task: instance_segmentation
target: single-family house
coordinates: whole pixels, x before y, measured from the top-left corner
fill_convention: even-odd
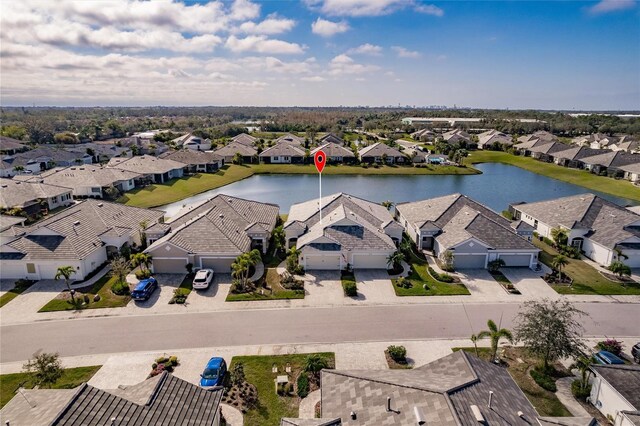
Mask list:
[[[283,135],[275,140],[275,144],[284,143],[293,144],[297,145],[304,146],[304,141],[306,140],[302,137],[297,136],[290,133],[285,133],[287,134]]]
[[[441,139],[445,142],[452,145],[465,143],[466,144],[471,144],[472,140],[470,134],[462,130],[458,129],[454,129],[449,131],[442,134]]]
[[[587,193],[545,201],[530,203],[525,203],[509,206],[515,218],[528,223],[533,226],[538,234],[544,237],[551,238],[551,229],[560,228],[566,230],[568,237],[568,244],[577,248],[587,257],[600,264],[607,266],[618,259],[618,250],[627,258],[623,262],[631,267],[640,267],[640,216],[627,209],[593,194]]]
[[[28,146],[23,143],[23,141],[18,140],[8,137],[4,136],[0,136],[0,154],[11,155],[28,150]]]
[[[359,150],[360,161],[367,163],[382,163],[386,161],[387,164],[403,164],[406,160],[404,154],[397,149],[385,144],[381,142],[377,142]]]
[[[511,136],[502,132],[493,129],[482,133],[478,134],[478,149],[492,149],[498,144],[503,147],[512,146],[513,142]]]
[[[454,194],[436,198],[396,205],[396,218],[419,249],[433,251],[434,255],[440,257],[446,252],[450,252],[454,255],[453,265],[455,269],[487,268],[489,262],[501,258],[507,267],[534,267],[537,263],[539,250],[530,242],[531,230],[514,228],[509,220],[481,204],[462,194]]]
[[[349,145],[347,142],[333,133],[328,133],[322,137],[318,140],[318,144],[321,145],[328,143],[331,143],[339,145],[344,147]]]
[[[256,142],[258,139],[246,133],[242,133],[237,135],[232,138],[231,139],[232,142],[235,142],[249,146],[253,146]]]
[[[113,142],[109,143],[104,143],[108,141],[101,141],[100,143],[94,142],[72,145],[65,145],[64,149],[71,152],[82,153],[86,153],[92,156],[92,163],[101,163],[108,162],[111,158],[118,157],[132,157],[132,151],[130,147],[126,146],[119,146]]]
[[[141,244],[140,223],[145,222],[151,224],[162,221],[164,211],[138,208],[94,199],[85,199],[30,226],[21,228],[9,239],[3,234],[3,243],[0,247],[0,279],[54,279],[58,266],[73,266],[76,272],[72,277],[75,280],[82,280],[106,261],[112,255],[118,252],[125,245],[133,246]]]
[[[115,189],[120,193],[128,192],[136,187],[135,181],[140,178],[140,174],[132,171],[105,167],[96,165],[81,165],[62,168],[56,168],[46,171],[39,175],[27,175],[17,176],[13,179],[19,179],[28,182],[40,182],[51,185],[70,188],[74,197],[79,198],[102,198],[114,196],[114,194],[109,192]]]
[[[206,426],[220,426],[222,417],[220,406],[224,389],[205,389],[165,372],[130,386],[123,386],[110,390],[102,390],[86,383],[72,389],[21,389],[0,411],[0,416],[6,424],[15,426],[40,425],[73,426],[71,425],[98,426],[109,425],[116,426],[151,425],[162,426],[183,425]]]
[[[518,137],[518,143],[526,143],[535,141],[548,142],[556,142],[560,140],[557,137],[551,133],[543,130],[539,130],[531,134],[525,135]]]
[[[193,135],[192,133],[188,133],[172,140],[172,141],[178,148],[183,149],[187,149],[197,151],[203,151],[210,150],[212,145],[210,139],[206,138],[202,138],[198,136]]]
[[[46,146],[41,146],[33,150],[22,152],[12,155],[7,155],[3,156],[0,166],[0,173],[2,177],[9,177],[24,173],[33,173],[37,174],[48,169],[58,166],[64,167],[81,164],[91,164],[93,161],[93,157],[85,152],[83,153],[72,152],[62,149]]]
[[[570,146],[565,149],[551,153],[552,161],[556,164],[567,167],[574,168],[580,168],[584,166],[579,160],[583,158],[609,152],[608,150],[602,150],[594,149],[584,146],[577,146]]]
[[[255,162],[254,159],[257,159],[258,151],[252,146],[248,145],[238,142],[231,142],[213,152],[223,158],[224,164],[231,164],[233,161],[236,154],[240,154],[242,157],[244,163],[251,163]]]
[[[175,178],[179,178],[183,176],[183,172],[184,164],[170,159],[159,158],[148,155],[142,155],[129,158],[112,158],[107,165],[107,167],[137,173],[141,176],[138,180],[161,184]]]
[[[448,156],[447,156],[443,154],[438,154],[432,153],[425,156],[425,162],[429,164],[444,165],[449,163],[449,161]]]
[[[609,145],[608,148],[614,151],[624,151],[628,153],[640,153],[640,141],[629,138],[631,137],[621,137],[618,141]]]
[[[196,268],[210,268],[219,273],[230,273],[232,264],[238,256],[253,249],[266,253],[269,241],[279,215],[279,206],[220,194],[199,204],[187,208],[165,224],[171,226],[168,234],[153,242],[145,251],[153,257],[153,268],[156,273],[185,273],[185,265],[191,263]]]
[[[216,173],[224,164],[224,159],[220,155],[210,151],[207,152],[195,150],[186,149],[183,150],[167,152],[159,156],[159,158],[172,160],[184,164],[184,174],[205,173]]]
[[[589,400],[605,417],[610,417],[615,426],[637,426],[640,422],[640,366],[624,365],[593,365],[589,368],[593,373]]]
[[[136,134],[128,138],[121,139],[116,143],[124,147],[129,147],[132,151],[134,155],[159,155],[170,150],[169,146],[166,143],[154,140],[154,135],[162,131],[152,131],[157,133],[148,132],[144,132]]]
[[[640,154],[630,154],[623,151],[611,151],[597,155],[583,158],[580,161],[585,169],[600,175],[606,174],[610,176],[619,177],[624,176],[624,171],[620,170],[620,167],[640,163]]]
[[[299,164],[303,163],[305,156],[305,149],[297,144],[282,142],[266,149],[259,154],[260,161],[267,164]]]
[[[599,133],[584,136],[580,136],[573,139],[571,143],[581,146],[587,146],[593,149],[607,149],[609,145],[614,143],[618,141],[618,137],[610,136],[605,134]]]
[[[428,150],[419,145],[414,142],[401,139],[400,140],[396,140],[396,144],[400,147],[401,152],[405,155],[414,163],[423,163],[427,162],[427,158],[429,154]]]
[[[640,162],[635,163],[626,165],[618,166],[618,170],[623,173],[623,178],[637,184],[640,182]]]
[[[545,142],[539,143],[529,149],[528,153],[531,157],[540,161],[547,162],[552,162],[555,156],[562,152],[562,151],[570,149],[575,146],[566,144],[559,142]]]
[[[299,425],[304,426],[338,425],[347,426],[387,426],[427,425],[449,426],[498,425],[526,426],[537,425],[589,426],[596,423],[592,417],[539,417],[536,410],[511,376],[506,368],[478,358],[463,351],[457,351],[414,369],[370,370],[337,370],[325,369],[321,371],[320,419],[282,419],[281,426]]]
[[[312,158],[318,151],[322,150],[325,154],[329,163],[353,163],[356,159],[355,155],[352,150],[335,143],[330,143],[328,142],[314,149],[309,153]]]
[[[415,140],[425,142],[431,142],[436,140],[437,134],[431,130],[425,128],[412,133],[411,132],[411,137]]]
[[[355,269],[387,269],[387,258],[397,250],[396,245],[402,238],[402,227],[394,221],[388,210],[381,205],[343,193],[332,194],[321,199],[322,214],[317,199],[292,205],[284,229],[288,247],[296,246],[301,252],[299,261],[306,269],[333,270],[337,271],[351,267]]]
[[[38,182],[25,182],[13,179],[0,178],[0,209],[4,209],[8,210],[16,208],[20,209],[31,215],[37,214],[44,210],[52,210],[73,204],[72,190],[68,188],[60,186]]]

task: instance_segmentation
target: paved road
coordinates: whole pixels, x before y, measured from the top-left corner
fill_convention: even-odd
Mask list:
[[[63,356],[70,356],[137,351],[220,346],[301,343],[329,343],[402,340],[440,338],[466,338],[472,333],[470,323],[475,333],[484,328],[488,318],[498,321],[503,314],[502,326],[510,328],[520,307],[518,304],[454,304],[450,305],[424,305],[266,310],[95,318],[40,322],[0,327],[0,363],[26,360],[38,349],[50,352],[58,352]],[[640,336],[640,304],[591,303],[575,305],[591,315],[584,322],[586,336]]]

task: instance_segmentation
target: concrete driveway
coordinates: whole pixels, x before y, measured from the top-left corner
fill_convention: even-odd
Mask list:
[[[29,318],[37,319],[37,311],[63,291],[66,287],[63,281],[47,280],[42,280],[35,283],[28,289],[1,308],[0,315],[3,323],[8,323],[25,321]]]
[[[175,305],[169,305],[169,301],[173,296],[174,290],[179,287],[185,275],[186,274],[158,274],[153,276],[158,280],[159,288],[152,294],[148,301],[131,301],[124,309],[130,310],[139,313],[150,310],[155,313],[166,312],[174,310]]]
[[[305,295],[304,304],[310,306],[334,306],[344,304],[345,297],[342,289],[340,271],[317,271],[308,271],[305,276]]]
[[[526,268],[502,268],[501,271],[527,299],[537,299],[548,298],[552,300],[559,299],[560,295],[547,284],[541,277],[542,272],[536,272]]]
[[[192,290],[192,291],[187,299],[187,308],[195,310],[209,310],[218,309],[222,307],[230,290],[232,280],[230,274],[216,274],[214,279],[208,289],[204,290]]]
[[[355,275],[358,292],[357,300],[375,303],[388,303],[397,298],[393,289],[391,281],[386,270],[368,270],[356,270]]]
[[[500,284],[491,276],[487,270],[483,269],[465,269],[456,272],[470,292],[474,299],[474,301],[502,301],[506,300],[517,301],[522,296],[516,295],[512,295],[506,292]]]

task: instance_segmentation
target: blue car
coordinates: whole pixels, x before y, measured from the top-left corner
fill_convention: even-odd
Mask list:
[[[227,371],[227,367],[226,363],[224,359],[220,357],[212,357],[208,362],[202,374],[201,375],[200,386],[203,387],[209,388],[223,385],[225,376]]]
[[[625,364],[624,361],[617,356],[610,352],[602,350],[595,354],[595,359],[597,363],[605,365],[620,364]]]
[[[155,278],[151,277],[151,278],[141,280],[136,286],[134,290],[131,293],[132,298],[137,301],[145,301],[149,299],[154,291],[158,288],[158,284]]]

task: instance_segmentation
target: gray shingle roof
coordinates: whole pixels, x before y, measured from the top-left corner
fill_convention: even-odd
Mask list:
[[[112,158],[106,166],[109,167],[120,169],[142,174],[162,174],[177,169],[181,169],[185,166],[181,163],[168,159],[163,159],[147,155],[142,155],[129,158],[119,158],[121,157]]]
[[[21,141],[8,137],[4,136],[0,136],[0,151],[9,151],[14,150],[18,151],[22,150],[27,149],[27,146]]]
[[[32,203],[38,200],[70,193],[71,189],[65,187],[36,182],[27,182],[11,179],[0,178],[0,207],[4,208],[21,207]]]
[[[213,152],[206,152],[186,149],[177,151],[163,153],[160,158],[173,160],[186,165],[202,165],[218,163],[222,158],[220,155]]]
[[[241,134],[234,136],[231,140],[238,143],[246,145],[251,146],[254,144],[257,139],[257,138],[245,133],[241,133]]]
[[[284,142],[285,143],[291,143],[299,145],[302,145],[304,142],[304,138],[302,137],[297,136],[290,133],[288,133],[276,139],[276,144]]]
[[[389,157],[403,157],[403,155],[400,151],[381,142],[378,142],[363,148],[359,152],[360,158],[375,157],[381,157],[385,154]]]
[[[637,410],[640,410],[640,366],[632,365],[592,365],[591,368],[612,386]]]
[[[282,418],[279,426],[341,426],[341,421],[339,418],[333,419],[323,419],[319,418],[311,419],[289,418]]]
[[[305,154],[305,150],[298,146],[292,144],[286,143],[278,143],[271,147],[266,149],[259,154],[259,158],[278,156],[303,157]]]
[[[114,185],[119,182],[137,178],[141,175],[133,171],[104,167],[96,165],[81,165],[62,168],[55,168],[47,171],[37,176],[30,177],[28,182],[41,181],[47,184],[56,185],[68,188],[74,189],[82,187],[106,187]]]
[[[214,151],[218,155],[225,157],[233,157],[236,153],[240,153],[243,156],[253,156],[257,154],[257,150],[253,147],[239,142],[230,142],[229,144]]]
[[[500,143],[504,145],[511,145],[513,144],[511,136],[502,132],[497,131],[492,129],[482,133],[478,134],[478,147],[482,148],[488,145],[492,145],[496,143]]]
[[[582,158],[581,161],[586,164],[595,165],[600,165],[608,167],[617,167],[632,164],[640,163],[640,154],[632,154],[621,151],[617,151],[615,152],[609,152],[593,156]]]
[[[311,151],[310,154],[313,156],[317,151],[321,150],[325,153],[327,157],[331,158],[332,157],[341,157],[354,158],[355,156],[352,150],[346,148],[335,143],[329,142],[331,143],[326,143]]]

